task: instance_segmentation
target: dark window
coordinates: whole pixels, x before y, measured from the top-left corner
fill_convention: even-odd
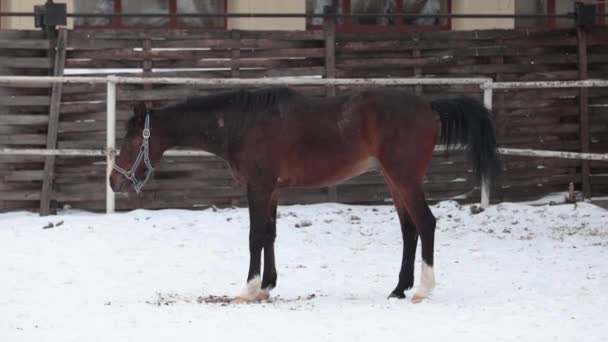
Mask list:
[[[515,14],[547,14],[551,15],[560,14],[566,14],[574,12],[574,1],[570,0],[515,0]],[[567,18],[515,18],[515,28],[538,27],[561,28],[574,27],[574,20]],[[605,9],[606,5],[603,3],[597,3],[597,13],[605,13]],[[598,17],[597,24],[604,24],[605,22],[604,17]]]
[[[383,31],[400,30],[434,30],[449,29],[450,21],[444,18],[424,18],[406,19],[402,17],[397,17],[392,14],[397,13],[430,14],[449,13],[451,8],[451,0],[336,0],[307,0],[306,7],[307,13],[323,13],[324,7],[333,3],[337,4],[338,13],[382,13],[387,15],[385,16],[372,18],[358,17],[347,18],[338,21],[338,29],[348,31],[385,30]],[[312,29],[321,27],[323,22],[323,18],[309,18],[307,22],[307,26]]]
[[[226,28],[226,18],[212,18],[178,17],[182,13],[226,13],[226,0],[152,0],[148,1],[134,0],[74,0],[74,13],[102,13],[109,14],[116,13],[169,14],[165,17],[99,17],[75,18],[75,26],[86,27],[107,27],[122,28],[145,27],[180,28],[202,27],[207,28]]]

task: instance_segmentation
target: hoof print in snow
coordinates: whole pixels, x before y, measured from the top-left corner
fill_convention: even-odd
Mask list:
[[[312,226],[312,222],[309,220],[303,220],[295,224],[296,229],[297,228],[300,228]]]
[[[479,206],[474,205],[470,207],[470,211],[472,215],[475,215],[480,213],[484,211],[485,209]]]
[[[56,226],[54,223],[50,222],[46,225],[41,228],[43,229],[48,229],[53,228],[62,224],[63,224],[63,221],[60,221]]]

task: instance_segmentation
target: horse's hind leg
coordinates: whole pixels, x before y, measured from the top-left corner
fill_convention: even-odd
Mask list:
[[[436,220],[429,207],[424,196],[424,192],[419,188],[408,192],[408,210],[412,216],[421,239],[421,245],[422,263],[420,284],[412,300],[415,303],[421,302],[430,295],[435,286],[435,279],[433,267],[434,263],[434,240],[436,224]]]
[[[386,176],[386,180],[390,188],[396,210],[398,214],[401,227],[403,242],[403,250],[402,261],[400,270],[398,283],[396,287],[389,296],[389,298],[397,298],[401,299],[405,298],[404,291],[413,287],[414,279],[415,257],[418,239],[418,233],[413,223],[410,218],[405,204],[399,192]]]

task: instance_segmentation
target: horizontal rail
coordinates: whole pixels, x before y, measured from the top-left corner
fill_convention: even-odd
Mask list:
[[[594,153],[586,153],[559,151],[524,149],[503,148],[499,148],[498,153],[502,155],[551,158],[585,160],[594,161],[608,161],[608,154]],[[0,148],[0,155],[19,155],[42,156],[73,156],[88,157],[86,156],[101,157],[108,155],[107,149],[26,149]],[[213,154],[200,150],[168,150],[162,155],[173,157],[192,157],[213,156]],[[445,148],[442,146],[437,146],[434,152],[444,152]],[[118,154],[120,150],[116,150],[114,153]]]
[[[531,157],[553,158],[564,159],[589,160],[587,161],[608,161],[608,153],[603,154],[599,153],[583,153],[575,152],[555,151],[543,150],[523,149],[503,148],[499,148],[497,153],[504,155],[516,156]]]
[[[92,84],[104,84],[108,82],[113,82],[117,84],[174,84],[197,85],[214,87],[235,86],[269,85],[284,85],[307,86],[317,85],[358,86],[381,85],[385,86],[396,85],[479,85],[483,89],[522,89],[545,88],[577,88],[608,87],[608,80],[600,79],[595,79],[568,81],[536,81],[514,82],[495,82],[490,78],[337,78],[333,79],[289,77],[275,77],[246,79],[232,78],[182,78],[160,77],[135,77],[113,76],[100,77],[74,76],[0,76],[0,85],[21,84],[40,84],[63,83]]]
[[[23,148],[25,149],[17,148],[0,148],[0,155],[18,155],[41,156],[56,156],[79,157],[104,157],[109,154],[107,149],[45,149]],[[176,157],[213,156],[213,154],[200,150],[168,150],[162,155],[167,156]],[[115,150],[114,153],[119,154],[120,150]]]
[[[46,149],[24,148],[0,148],[0,155],[43,156],[73,156],[77,157],[98,156],[106,156],[107,154],[106,150],[102,149]]]
[[[0,85],[21,84],[40,84],[63,83],[96,84],[111,82],[118,84],[178,84],[212,86],[240,86],[263,85],[334,85],[338,86],[343,85],[363,86],[370,85],[446,85],[455,84],[464,85],[468,84],[477,85],[492,82],[492,78],[351,78],[337,78],[333,79],[288,77],[275,77],[246,79],[238,78],[181,78],[159,77],[128,77],[116,76],[98,77],[76,76],[0,76]]]
[[[590,79],[586,80],[566,81],[533,81],[511,82],[489,82],[481,85],[481,89],[523,89],[546,88],[580,88],[603,87],[608,87],[608,80],[600,79]]]

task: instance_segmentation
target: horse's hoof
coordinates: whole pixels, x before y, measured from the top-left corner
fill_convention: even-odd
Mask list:
[[[427,297],[426,297],[419,295],[415,294],[417,295],[414,295],[411,301],[415,304],[418,304],[424,301]]]
[[[259,292],[255,298],[255,301],[265,301],[269,299],[270,297],[269,291],[265,290],[263,290]]]
[[[405,299],[406,297],[404,293],[402,291],[401,293],[399,292],[393,291],[388,297],[387,299],[395,298],[398,299]]]
[[[268,291],[261,291],[254,296],[255,297],[250,297],[238,296],[234,298],[229,302],[232,304],[242,304],[246,303],[259,302],[269,300],[270,296]]]
[[[240,297],[235,297],[229,302],[232,304],[241,304],[249,302],[246,298]]]
[[[242,293],[231,301],[233,303],[243,303],[264,301],[269,299],[270,295],[270,289],[261,289],[261,280],[259,276],[256,276],[248,282]]]

